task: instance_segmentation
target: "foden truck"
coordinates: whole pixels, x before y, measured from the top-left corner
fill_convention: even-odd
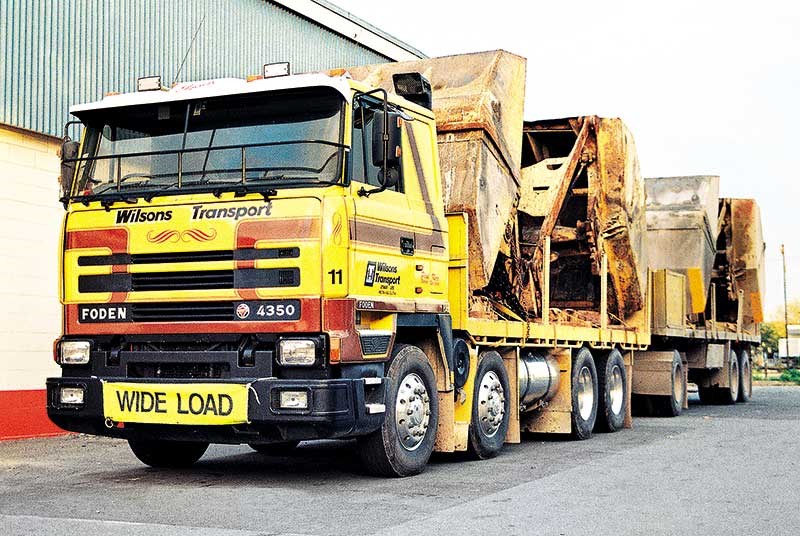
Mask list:
[[[475,458],[491,458],[526,432],[570,434],[578,439],[631,426],[633,412],[676,416],[687,405],[687,384],[695,383],[703,400],[729,404],[750,398],[750,351],[758,341],[763,251],[757,205],[751,200],[719,199],[717,177],[641,178],[633,138],[620,120],[591,116],[523,122],[525,59],[498,51],[299,75],[261,76],[182,83],[164,89],[157,78],[139,79],[137,93],[117,94],[70,109],[82,126],[81,142],[66,139],[62,149],[62,200],[66,209],[61,250],[63,333],[53,349],[63,375],[47,380],[49,417],[66,430],[126,439],[137,458],[150,466],[187,466],[200,459],[210,443],[247,444],[262,453],[287,451],[305,439],[354,438],[366,468],[376,475],[403,476],[422,472],[432,452],[469,451]]]

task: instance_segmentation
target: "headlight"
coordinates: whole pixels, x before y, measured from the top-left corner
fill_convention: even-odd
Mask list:
[[[76,405],[80,405],[84,403],[84,388],[80,387],[61,387],[59,395],[59,400],[61,404]]]
[[[90,352],[91,346],[89,341],[71,341],[67,340],[60,343],[59,350],[59,363],[63,365],[80,365],[87,364],[90,359]]]
[[[308,409],[308,391],[280,391],[280,409]]]
[[[316,360],[316,345],[313,340],[305,339],[284,339],[279,342],[278,362],[283,365],[308,366],[315,364]]]

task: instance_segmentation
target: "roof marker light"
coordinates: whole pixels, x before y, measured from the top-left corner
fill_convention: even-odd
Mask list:
[[[161,90],[161,75],[155,76],[141,77],[137,79],[137,91],[141,92],[144,91],[152,91]]]
[[[265,79],[275,77],[286,76],[290,74],[290,66],[289,62],[282,62],[278,63],[265,64],[263,68],[263,76]]]

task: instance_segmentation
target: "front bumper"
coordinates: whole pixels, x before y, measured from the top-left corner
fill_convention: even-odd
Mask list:
[[[261,442],[356,437],[379,429],[384,419],[384,397],[388,378],[328,379],[278,379],[272,378],[208,380],[196,381],[186,380],[103,378],[108,382],[120,382],[157,385],[168,383],[188,384],[193,383],[250,384],[248,399],[248,424],[202,426],[194,425],[164,425],[133,423],[109,423],[105,417],[103,405],[103,384],[99,378],[60,377],[47,379],[47,412],[52,421],[65,430],[120,438],[149,437],[164,439],[207,441],[221,443]],[[308,391],[308,409],[282,409],[278,407],[279,392],[285,390]],[[84,403],[77,407],[58,403],[61,386],[68,387],[78,386],[84,388]]]

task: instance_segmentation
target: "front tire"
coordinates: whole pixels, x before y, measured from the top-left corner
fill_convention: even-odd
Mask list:
[[[417,474],[423,471],[433,451],[438,424],[438,396],[436,379],[432,368],[425,354],[417,346],[397,344],[393,352],[393,357],[388,372],[389,384],[386,397],[386,411],[381,429],[359,439],[358,451],[366,470],[373,475],[388,477],[403,477]]]
[[[128,442],[133,453],[142,463],[155,468],[185,468],[190,466],[200,459],[207,450],[209,443],[205,442],[171,441],[165,440],[139,439],[131,438]]]
[[[571,383],[572,410],[571,414],[572,428],[572,435],[574,439],[582,440],[590,438],[597,418],[598,382],[594,359],[590,351],[586,348],[581,348],[573,359]]]
[[[600,395],[595,430],[606,432],[614,432],[622,428],[624,424],[625,413],[628,403],[628,381],[625,366],[622,356],[618,350],[614,349],[605,356],[597,360],[597,374]]]
[[[469,452],[475,459],[488,459],[496,456],[502,449],[509,426],[510,404],[510,392],[508,376],[501,356],[496,351],[489,351],[482,354],[476,373],[473,394],[472,416],[469,428]]]

